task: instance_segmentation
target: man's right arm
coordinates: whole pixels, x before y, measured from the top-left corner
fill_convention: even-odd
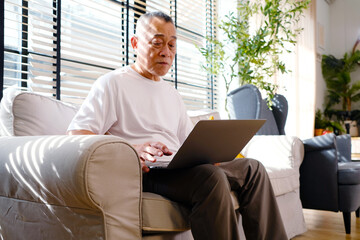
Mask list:
[[[133,146],[137,152],[141,161],[142,166],[142,170],[145,172],[149,172],[150,170],[145,163],[146,161],[155,162],[156,160],[153,156],[171,155],[172,153],[165,145],[159,142],[148,142],[143,144],[133,145]],[[91,131],[82,129],[83,130],[71,130],[67,132],[67,135],[97,135]]]

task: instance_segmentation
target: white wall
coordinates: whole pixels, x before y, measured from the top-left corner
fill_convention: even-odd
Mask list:
[[[356,41],[360,35],[360,13],[359,15],[360,7],[360,0],[337,0],[330,5],[330,23],[331,29],[330,42],[331,52],[334,56],[338,57],[342,57],[344,53],[352,51],[354,45]]]
[[[329,54],[330,48],[330,8],[329,4],[324,1],[326,0],[317,0],[316,3],[316,49],[317,53],[316,70],[316,84],[315,105],[315,109],[323,109],[324,100],[326,92],[326,87],[325,82],[322,76],[321,67],[321,58],[322,54]],[[323,42],[319,39],[323,38]],[[321,34],[321,28],[323,31]],[[322,34],[323,36],[319,36]]]
[[[339,58],[343,56],[345,52],[351,52],[357,39],[360,37],[360,0],[338,0],[330,5],[330,25],[332,26],[330,39],[331,39],[330,43],[331,53],[335,56]],[[360,66],[351,76],[353,82],[360,81]],[[352,110],[360,109],[360,101],[352,105]]]
[[[317,70],[316,108],[323,108],[323,104],[326,91],[326,87],[321,72],[321,54],[331,54],[338,58],[342,58],[345,52],[351,52],[356,41],[360,36],[360,16],[359,12],[360,8],[360,0],[336,0],[329,4],[324,0],[317,0],[317,45],[318,43],[317,50],[318,58],[316,70]],[[319,47],[319,28],[321,24],[324,28],[324,37],[325,43],[323,47]],[[360,81],[360,67],[359,69],[351,75],[353,82]],[[352,105],[352,109],[360,109],[360,102]]]

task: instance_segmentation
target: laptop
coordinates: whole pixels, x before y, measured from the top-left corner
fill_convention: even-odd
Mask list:
[[[176,153],[170,156],[157,157],[157,161],[153,163],[151,162],[147,162],[148,168],[163,168],[172,169],[187,168],[202,164],[211,164],[224,162],[233,160],[262,126],[266,120],[200,120],[195,126],[182,145]]]

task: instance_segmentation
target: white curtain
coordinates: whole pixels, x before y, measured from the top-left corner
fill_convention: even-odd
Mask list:
[[[298,36],[298,41],[294,52],[284,57],[284,61],[293,71],[289,73],[278,77],[277,81],[280,86],[278,93],[282,94],[287,98],[289,105],[289,111],[285,130],[287,135],[297,136],[302,139],[313,137],[314,127],[315,108],[316,80],[316,56],[315,45],[316,1],[312,1],[309,8],[304,12],[304,16],[299,24],[304,28],[303,32]]]

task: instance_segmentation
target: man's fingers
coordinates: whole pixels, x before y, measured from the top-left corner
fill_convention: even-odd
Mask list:
[[[143,151],[140,155],[140,157],[143,161],[147,161],[154,162],[156,161],[156,157],[155,159],[151,154],[144,152]]]
[[[144,148],[144,152],[148,153],[154,156],[161,156],[163,155],[163,151],[154,147],[150,146],[148,146]]]
[[[174,153],[172,152],[171,152],[168,148],[166,152],[163,153],[166,155],[172,155]]]
[[[142,167],[142,171],[145,172],[149,172],[150,170],[148,167],[148,165],[147,167],[144,160],[141,160]]]
[[[133,145],[139,155],[139,157],[141,161],[142,166],[142,170],[145,172],[149,172],[150,170],[146,165],[146,161],[153,162],[157,161],[155,160],[157,159],[153,156],[158,156],[160,157],[164,155],[170,155],[173,153],[165,146],[167,145],[160,143],[162,142],[146,142],[148,143],[141,144],[137,144]]]
[[[172,153],[167,147],[166,145],[160,142],[153,142],[155,143],[150,143],[150,146],[156,148],[160,150],[165,154],[167,155],[171,155]]]

